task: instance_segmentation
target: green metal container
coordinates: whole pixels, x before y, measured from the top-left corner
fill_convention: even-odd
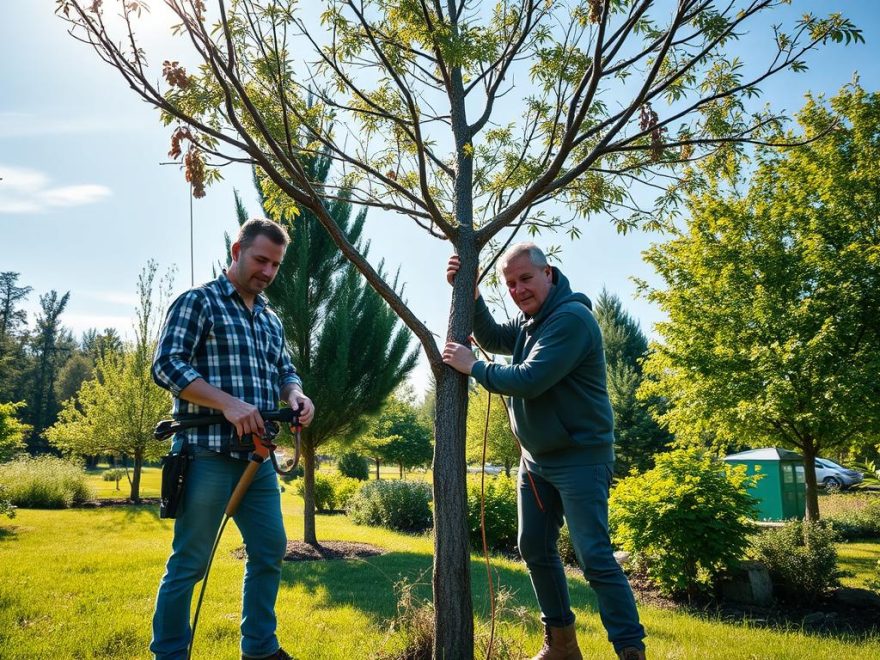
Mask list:
[[[749,492],[758,500],[758,521],[779,521],[804,518],[806,496],[803,459],[801,455],[789,450],[778,448],[761,448],[730,455],[724,458],[727,463],[747,465],[748,475],[763,475]]]

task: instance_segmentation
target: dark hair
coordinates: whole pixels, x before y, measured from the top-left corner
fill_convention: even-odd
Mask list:
[[[241,225],[236,241],[240,246],[242,250],[246,249],[253,243],[257,236],[263,235],[276,244],[286,248],[290,241],[289,235],[283,227],[276,222],[263,218],[251,218]]]

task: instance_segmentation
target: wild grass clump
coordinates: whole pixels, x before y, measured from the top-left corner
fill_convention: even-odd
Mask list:
[[[376,660],[431,660],[434,634],[434,610],[432,602],[426,597],[419,597],[418,591],[429,593],[427,584],[402,580],[394,585],[398,595],[397,614],[388,624],[388,636],[385,646],[393,645],[396,650],[383,652],[375,656]],[[492,660],[520,660],[525,657],[526,625],[529,615],[527,608],[517,605],[514,592],[502,587],[496,594],[494,632],[491,619],[476,623],[474,631],[474,657]]]
[[[52,456],[44,456],[32,457],[24,456],[0,465],[0,484],[6,487],[8,499],[12,505],[21,508],[46,509],[66,508],[93,499],[94,495],[86,480],[87,476],[81,464]]]

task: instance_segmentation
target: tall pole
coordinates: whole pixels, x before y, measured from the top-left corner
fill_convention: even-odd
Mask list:
[[[191,278],[191,287],[194,287],[194,242],[193,219],[193,189],[192,182],[190,182],[189,189],[189,199],[190,233]]]

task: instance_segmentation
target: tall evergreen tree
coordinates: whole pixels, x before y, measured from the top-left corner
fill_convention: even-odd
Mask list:
[[[18,307],[33,289],[28,286],[16,286],[20,273],[8,271],[0,273],[0,401],[11,401],[17,395],[22,374],[26,370],[23,350],[25,337],[26,312]]]
[[[603,288],[598,298],[595,313],[602,332],[605,346],[608,391],[615,415],[615,450],[617,458],[615,469],[620,474],[626,474],[633,468],[644,470],[652,467],[654,455],[662,450],[672,439],[671,435],[658,425],[649,412],[650,406],[660,404],[660,400],[640,401],[637,397],[637,391],[642,381],[642,360],[648,355],[648,342],[637,320],[624,310],[621,299]]]
[[[292,240],[277,276],[265,293],[283,324],[292,359],[306,391],[319,411],[313,423],[303,431],[304,495],[304,542],[317,544],[315,524],[314,476],[317,447],[332,439],[342,443],[353,438],[366,427],[367,417],[378,412],[387,398],[415,366],[418,353],[409,349],[410,332],[398,326],[397,316],[344,257],[313,214],[305,209],[298,217],[276,216],[270,202],[260,194],[264,212],[285,226]],[[359,242],[367,211],[362,211],[352,219],[352,206],[345,192],[323,203],[353,244]],[[303,162],[315,181],[326,181],[331,162],[324,156]],[[247,220],[247,212],[236,194],[237,219],[240,225]]]
[[[73,348],[73,339],[69,331],[63,328],[60,318],[70,298],[69,291],[61,296],[54,290],[39,297],[41,311],[36,320],[36,328],[31,344],[34,362],[30,379],[31,386],[27,400],[26,421],[33,429],[27,445],[32,453],[45,450],[48,446],[41,436],[44,430],[54,422],[60,409],[55,392],[55,383],[60,370]]]

